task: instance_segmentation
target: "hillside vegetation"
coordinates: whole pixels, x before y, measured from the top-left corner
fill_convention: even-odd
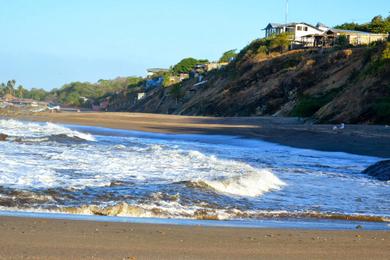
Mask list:
[[[156,89],[139,103],[127,109],[129,111],[193,115],[222,116],[262,116],[267,115],[309,117],[318,122],[371,123],[390,123],[390,44],[386,42],[364,47],[297,50],[280,53],[273,44],[262,39],[253,42],[238,54],[236,60],[223,69],[210,72],[206,76],[207,83],[197,87],[195,79],[185,81],[172,88],[166,88]]]

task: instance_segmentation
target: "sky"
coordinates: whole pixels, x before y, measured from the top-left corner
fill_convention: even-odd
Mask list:
[[[167,0],[0,0],[0,82],[5,82],[10,79],[15,79],[17,83],[29,88],[35,87],[49,89],[56,88],[73,81],[84,81],[95,82],[101,79],[111,79],[121,76],[145,76],[147,68],[161,67],[166,68],[186,57],[205,58],[211,60],[217,60],[223,52],[232,49],[241,49],[253,40],[264,36],[263,28],[270,22],[285,22],[285,0]],[[298,22],[302,21],[314,24],[320,22],[332,26],[346,22],[366,22],[376,15],[389,16],[390,0],[329,0],[323,1],[289,0],[289,22]]]

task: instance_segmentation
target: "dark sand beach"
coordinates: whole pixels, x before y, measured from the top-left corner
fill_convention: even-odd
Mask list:
[[[331,151],[390,158],[390,128],[384,126],[362,125],[348,125],[343,129],[333,130],[334,125],[323,125],[304,123],[300,120],[295,118],[260,117],[219,118],[148,114],[136,113],[81,113],[63,112],[61,113],[42,113],[31,115],[20,115],[16,118],[37,121],[84,125],[152,132],[190,134],[205,134],[234,135],[257,139],[294,147],[326,151]]]

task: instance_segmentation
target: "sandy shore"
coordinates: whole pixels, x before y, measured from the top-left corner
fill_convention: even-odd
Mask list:
[[[12,217],[0,217],[0,258],[13,259],[134,259],[390,259],[390,231],[334,231],[275,229],[255,229],[200,227],[142,224],[89,222],[85,221],[35,219]],[[297,119],[289,118],[215,118],[126,113],[39,113],[41,114],[10,116],[18,119],[93,126],[153,132],[170,133],[220,134],[237,135],[250,138],[255,138],[296,147],[330,151],[340,151],[373,156],[390,157],[390,129],[383,126],[348,126],[343,130],[333,131],[331,125],[316,125],[304,124]]]
[[[21,218],[0,217],[0,258],[15,259],[148,259],[390,259],[390,232],[370,231],[312,231],[306,230],[217,228],[142,224],[115,223]]]
[[[383,126],[353,125],[347,125],[345,129],[341,130],[333,130],[333,125],[315,125],[302,123],[299,119],[291,118],[258,117],[244,118],[222,118],[164,115],[133,113],[71,113],[64,112],[60,113],[41,113],[33,115],[25,115],[13,116],[21,119],[93,126],[153,132],[170,133],[214,134],[237,135],[250,138],[255,138],[294,147],[313,149],[327,151],[336,151],[352,153],[356,154],[390,158],[390,128]]]

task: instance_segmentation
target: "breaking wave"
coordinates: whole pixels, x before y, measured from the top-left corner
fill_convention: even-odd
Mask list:
[[[225,220],[297,217],[378,221],[389,217],[388,184],[375,181],[359,174],[368,164],[378,159],[337,153],[327,153],[303,150],[250,140],[234,141],[223,136],[216,144],[214,137],[195,138],[191,136],[182,136],[178,139],[161,135],[131,133],[118,135],[105,129],[103,135],[93,129],[94,135],[80,132],[79,128],[72,129],[52,123],[35,123],[12,120],[0,120],[0,133],[7,135],[6,142],[0,142],[0,209],[112,216]]]
[[[44,213],[60,213],[82,215],[109,216],[143,218],[166,218],[185,219],[208,220],[236,220],[249,219],[253,220],[276,219],[287,219],[291,218],[298,219],[317,219],[373,222],[390,222],[390,217],[376,215],[356,214],[329,212],[307,211],[298,211],[292,212],[280,210],[243,210],[234,208],[228,209],[216,208],[218,209],[209,208],[205,208],[201,205],[189,207],[183,206],[177,202],[171,202],[159,205],[155,204],[130,204],[122,202],[112,205],[103,206],[93,205],[85,205],[78,207],[65,207],[48,209],[36,208],[23,208],[17,207],[13,208],[0,206],[0,209],[19,211],[37,212]]]
[[[72,130],[68,128],[55,124],[48,122],[43,124],[39,123],[17,121],[12,119],[8,120],[2,119],[4,120],[0,120],[0,133],[5,134],[9,136],[11,140],[19,141],[24,142],[32,142],[53,141],[62,140],[66,137],[71,138],[88,141],[95,141],[95,138],[90,134]]]
[[[257,170],[259,171],[252,172],[238,176],[233,177],[229,178],[221,178],[214,180],[207,180],[203,181],[206,185],[219,192],[233,195],[242,196],[254,197],[259,196],[266,192],[273,190],[278,190],[286,184],[268,170]]]

